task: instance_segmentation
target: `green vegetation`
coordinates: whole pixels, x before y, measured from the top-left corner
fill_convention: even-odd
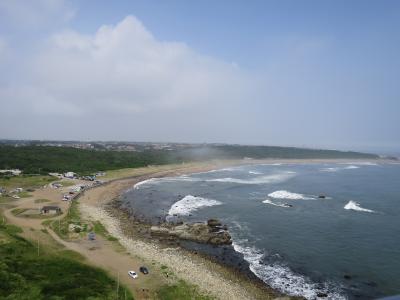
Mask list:
[[[93,231],[97,234],[106,237],[106,236],[108,233],[104,226],[98,221],[95,221],[93,225],[94,225]]]
[[[73,251],[63,250],[56,253],[48,252],[45,247],[41,249],[39,257],[36,246],[18,235],[22,230],[15,226],[5,224],[1,224],[0,227],[0,299],[33,299],[38,300],[51,299],[55,300],[68,299],[125,299],[125,294],[127,295],[126,299],[133,299],[129,291],[120,286],[119,291],[119,298],[116,297],[116,289],[117,285],[116,281],[110,278],[103,270],[91,267],[81,263],[83,257]]]
[[[60,214],[41,214],[37,209],[21,208],[16,208],[11,211],[11,213],[15,216],[26,218],[43,219],[49,219],[59,215]]]
[[[20,187],[25,189],[30,188],[36,188],[41,187],[55,180],[55,177],[49,176],[35,176],[21,175],[19,176],[15,176],[11,177],[7,176],[0,177],[0,187],[4,188],[8,190]],[[1,153],[0,155],[0,162],[3,158]],[[1,152],[1,146],[0,148],[0,154]]]
[[[302,159],[318,158],[322,159],[333,158],[349,158],[354,159],[358,158],[371,159],[379,158],[377,155],[352,152],[344,152],[332,150],[321,150],[284,147],[227,145],[199,145],[173,150],[144,150],[140,152],[126,151],[109,151],[87,150],[65,147],[27,146],[20,147],[6,146],[0,146],[0,168],[17,168],[23,170],[25,174],[46,174],[49,172],[59,172],[74,171],[82,175],[89,174],[96,171],[113,170],[125,168],[134,168],[152,165],[158,165],[196,161],[201,161],[215,159],[240,159],[247,157],[256,159],[273,158],[279,158],[284,159],[293,158]]]
[[[173,300],[177,299],[184,300],[209,300],[214,299],[209,296],[201,295],[196,287],[185,282],[181,280],[176,283],[177,284],[171,285],[166,285],[160,288],[157,293],[157,297],[162,300]]]
[[[23,208],[16,208],[12,210],[11,209],[11,213],[15,216],[16,216],[28,210],[29,209]]]
[[[20,198],[27,198],[32,197],[32,195],[25,191],[21,192],[17,194]]]
[[[54,232],[64,239],[68,239],[69,235],[69,224],[73,224],[78,226],[76,231],[74,232],[78,233],[87,231],[87,224],[85,224],[81,221],[81,217],[79,212],[78,203],[76,200],[72,201],[68,211],[64,218],[50,222],[48,223],[51,227]],[[43,223],[41,224],[46,225],[47,223]],[[78,228],[83,228],[81,229],[78,230]]]

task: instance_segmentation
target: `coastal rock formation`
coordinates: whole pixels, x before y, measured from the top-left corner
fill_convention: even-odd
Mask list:
[[[176,226],[170,225],[157,226],[153,226],[149,229],[152,236],[157,236],[187,240],[188,240],[200,243],[206,243],[216,245],[232,244],[231,236],[228,231],[226,226],[222,226],[222,224],[217,220],[212,219],[205,223],[184,223]]]

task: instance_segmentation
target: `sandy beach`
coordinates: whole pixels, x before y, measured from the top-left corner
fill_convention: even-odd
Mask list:
[[[201,291],[219,299],[274,299],[280,295],[263,285],[247,278],[242,274],[238,274],[231,269],[214,262],[202,256],[196,255],[179,247],[166,247],[156,241],[144,240],[130,230],[128,234],[124,228],[130,224],[123,224],[123,218],[113,216],[106,207],[123,192],[132,187],[137,183],[151,178],[180,175],[208,171],[229,166],[248,164],[271,163],[328,163],[332,162],[339,163],[347,163],[354,162],[354,160],[273,160],[251,161],[246,160],[217,162],[170,166],[136,169],[133,174],[124,174],[128,177],[111,179],[103,185],[87,191],[80,196],[80,209],[84,217],[93,220],[100,221],[112,235],[118,238],[123,247],[131,254],[147,262],[155,261],[159,264],[168,266],[171,271],[179,278],[198,286]]]
[[[101,222],[106,228],[110,234],[117,238],[121,244],[132,256],[139,257],[141,260],[167,266],[178,278],[198,286],[203,293],[219,299],[274,299],[280,295],[270,289],[248,279],[244,275],[239,274],[204,257],[193,254],[178,247],[166,247],[156,242],[145,240],[131,234],[127,235],[122,228],[121,220],[113,216],[107,211],[106,206],[124,191],[139,182],[150,178],[202,172],[230,165],[242,164],[244,161],[231,161],[222,163],[195,164],[188,166],[171,167],[167,170],[157,171],[151,171],[147,174],[134,176],[130,178],[112,180],[99,187],[84,192],[79,198],[80,210],[84,219]],[[136,170],[137,173],[145,173],[145,170]]]

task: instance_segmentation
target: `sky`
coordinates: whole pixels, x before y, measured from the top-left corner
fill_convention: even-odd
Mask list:
[[[0,139],[101,140],[228,143],[293,146],[350,150],[387,151],[400,151],[400,1],[337,0],[217,1],[136,1],[0,0]]]

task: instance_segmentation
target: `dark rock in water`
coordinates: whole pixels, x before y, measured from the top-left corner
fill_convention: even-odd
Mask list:
[[[318,196],[318,198],[323,199],[327,198],[326,197],[325,195],[321,194]]]
[[[317,295],[317,297],[324,298],[328,297],[328,294],[323,292],[318,292]]]
[[[372,287],[376,287],[378,284],[377,283],[372,281],[367,281],[369,282],[364,282],[365,285]]]
[[[221,225],[214,227],[204,223],[185,223],[175,226],[152,226],[150,229],[151,234],[155,236],[162,236],[168,238],[173,238],[177,239],[195,241],[195,242],[216,245],[228,245],[232,244],[232,240],[229,232],[217,227]],[[216,224],[220,224],[219,221],[212,221],[211,224]]]
[[[353,279],[352,278],[352,276],[348,274],[346,274],[342,277],[347,280]]]
[[[216,219],[210,219],[207,221],[207,225],[211,227],[221,226],[222,225],[220,221]]]

